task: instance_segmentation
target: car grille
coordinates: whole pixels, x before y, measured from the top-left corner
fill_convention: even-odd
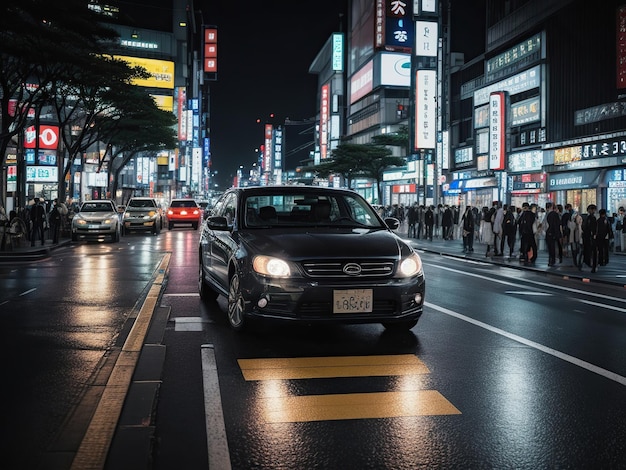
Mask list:
[[[315,278],[327,278],[331,277],[338,278],[373,277],[388,277],[392,275],[394,271],[394,262],[387,260],[377,260],[358,261],[348,260],[339,262],[335,261],[325,262],[321,261],[303,262],[302,265],[307,276]],[[354,268],[358,266],[357,270],[352,269],[353,274],[349,274],[343,270],[348,264]]]

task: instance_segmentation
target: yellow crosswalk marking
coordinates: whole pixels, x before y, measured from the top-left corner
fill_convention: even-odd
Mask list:
[[[436,390],[426,390],[414,389],[398,391],[294,396],[278,382],[265,382],[269,386],[258,399],[259,409],[263,420],[268,423],[297,422],[425,416],[462,414],[461,412]],[[381,376],[405,376],[429,374],[429,369],[419,358],[411,354],[398,355],[350,356],[283,358],[238,359],[238,363],[246,381],[262,381],[300,379]]]
[[[436,390],[414,390],[410,391],[365,393],[298,396],[284,396],[277,398],[262,399],[261,407],[264,420],[269,423],[292,422],[304,422],[334,420],[363,419],[461,414],[461,412]]]
[[[248,359],[239,359],[238,362],[245,380],[250,381],[281,379],[285,380],[292,379],[379,376],[400,376],[431,373],[426,365],[414,355],[406,354],[404,355],[350,356],[326,357],[278,358]]]

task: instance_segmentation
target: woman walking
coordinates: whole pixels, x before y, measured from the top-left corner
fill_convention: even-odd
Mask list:
[[[569,233],[568,236],[568,241],[573,264],[580,270],[582,269],[583,258],[582,239],[582,218],[578,212],[573,211],[569,219],[568,224]]]

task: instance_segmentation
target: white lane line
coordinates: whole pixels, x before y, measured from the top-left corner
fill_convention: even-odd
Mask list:
[[[203,331],[203,323],[207,323],[200,317],[174,317],[175,327],[175,331]]]
[[[626,309],[609,305],[602,303],[590,301],[582,299],[579,300],[579,301],[586,304],[598,307],[617,311],[622,313],[626,312]]]
[[[521,295],[532,296],[552,296],[553,294],[545,292],[531,291],[505,291],[505,294]]]
[[[19,294],[19,296],[23,296],[28,294],[37,290],[37,288],[33,288],[31,289],[26,291]]]
[[[226,433],[225,428],[215,355],[213,345],[209,344],[203,344],[201,348],[204,394],[206,431],[207,435],[209,468],[213,468],[223,470],[231,470],[231,464]]]
[[[598,293],[585,291],[583,290],[536,281],[528,279],[520,279],[515,282],[511,282],[497,279],[487,276],[474,273],[469,273],[464,271],[435,264],[425,263],[426,265],[437,268],[461,274],[466,276],[470,276],[506,285],[514,286],[519,289],[520,283],[537,285],[545,288],[554,289],[580,294],[583,294],[587,296],[600,298],[606,301],[607,299],[607,295]],[[615,300],[620,300],[619,298]]]
[[[626,386],[626,377],[617,374],[577,358],[540,344],[514,334],[505,331],[451,310],[425,301],[424,305],[445,314],[449,315],[477,326],[543,352],[587,370],[607,378],[620,384]]]

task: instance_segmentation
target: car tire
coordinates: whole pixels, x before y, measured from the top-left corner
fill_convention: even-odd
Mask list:
[[[200,262],[199,269],[198,284],[199,294],[202,300],[206,302],[207,301],[214,301],[219,297],[219,293],[212,289],[207,283],[204,275],[204,271],[202,262]]]
[[[385,329],[395,331],[407,331],[411,329],[417,325],[418,320],[410,320],[408,321],[394,322],[382,323]]]
[[[228,297],[228,306],[227,311],[228,321],[232,329],[239,331],[243,330],[245,323],[244,315],[245,307],[243,296],[241,292],[239,275],[235,272],[230,279]]]

